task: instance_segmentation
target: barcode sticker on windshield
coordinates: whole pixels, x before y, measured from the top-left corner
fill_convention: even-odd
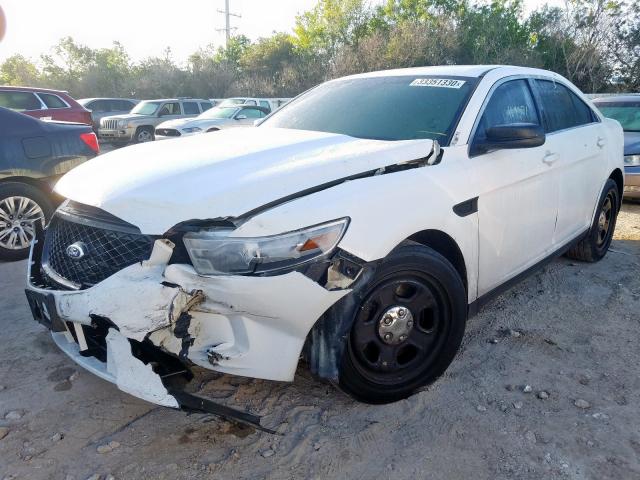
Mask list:
[[[462,87],[466,82],[462,80],[450,79],[428,78],[421,78],[413,80],[409,86],[435,87],[448,88],[453,88],[458,89]]]

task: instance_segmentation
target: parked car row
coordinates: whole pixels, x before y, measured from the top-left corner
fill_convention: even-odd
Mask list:
[[[116,144],[142,143],[154,140],[155,127],[166,120],[195,117],[213,107],[209,100],[188,98],[173,98],[171,99],[147,100],[139,103],[128,113],[120,115],[108,116],[101,119],[98,133],[100,138]]]
[[[211,109],[194,118],[185,118],[167,121],[158,125],[155,130],[155,136],[156,140],[160,140],[203,133],[209,133],[229,128],[253,126],[255,122],[267,116],[271,111],[267,108],[256,106],[235,105],[233,106],[222,106]]]

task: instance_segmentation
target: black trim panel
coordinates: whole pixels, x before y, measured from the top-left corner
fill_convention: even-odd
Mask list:
[[[474,213],[478,212],[478,196],[470,199],[453,206],[453,210],[455,214],[461,217],[465,217]]]
[[[526,278],[530,275],[548,264],[555,259],[561,256],[567,251],[588,236],[590,229],[586,229],[585,231],[537,263],[478,298],[468,306],[468,318],[476,315],[479,310],[493,299],[508,290],[512,287]]]

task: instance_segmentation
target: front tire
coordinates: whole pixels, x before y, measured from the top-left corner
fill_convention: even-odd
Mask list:
[[[577,260],[587,262],[596,262],[602,259],[606,254],[611,244],[615,228],[618,213],[620,206],[620,201],[618,187],[614,180],[608,179],[601,195],[595,217],[592,225],[587,236],[579,243],[570,249],[566,254],[567,257]]]
[[[408,397],[419,388],[432,382],[444,372],[453,360],[463,338],[467,315],[467,300],[465,287],[456,269],[442,255],[427,247],[412,244],[399,247],[382,262],[369,286],[361,304],[357,309],[340,367],[339,385],[346,392],[358,400],[375,404],[389,403]]]
[[[155,140],[153,127],[139,127],[136,131],[134,137],[134,143],[143,143],[150,142]]]
[[[14,261],[23,259],[28,257],[30,245],[35,235],[35,223],[40,221],[43,227],[50,218],[54,208],[51,200],[43,191],[32,185],[15,182],[0,183],[0,260],[7,261]]]

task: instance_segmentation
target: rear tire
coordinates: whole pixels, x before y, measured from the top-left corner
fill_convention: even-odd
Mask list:
[[[567,257],[577,260],[587,262],[596,262],[602,259],[606,254],[610,246],[615,228],[618,212],[620,208],[620,199],[617,185],[614,180],[608,179],[601,195],[595,217],[592,225],[587,236],[579,243],[566,252]]]
[[[464,333],[467,315],[467,297],[463,282],[453,265],[437,252],[421,245],[403,245],[390,254],[379,266],[356,312],[340,366],[339,385],[346,393],[363,402],[377,404],[393,402],[408,397],[419,388],[432,382],[444,372],[453,360],[460,346]]]
[[[16,182],[8,182],[0,184],[0,260],[7,261],[17,261],[28,257],[31,242],[35,235],[35,221],[41,221],[43,226],[50,219],[54,209],[52,201],[43,191],[32,185]]]

